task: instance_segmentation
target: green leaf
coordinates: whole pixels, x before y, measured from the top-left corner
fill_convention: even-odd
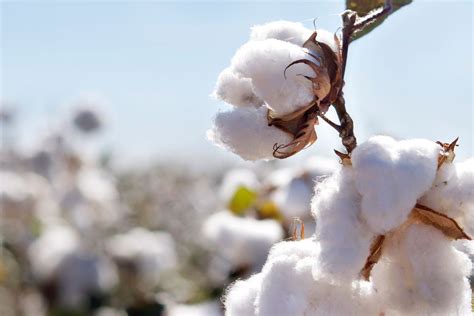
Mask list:
[[[257,199],[258,194],[254,191],[244,186],[238,187],[233,196],[229,202],[228,207],[230,211],[237,215],[242,215],[246,212],[244,211],[252,206],[253,206]]]
[[[351,10],[357,12],[359,17],[363,17],[373,10],[384,6],[386,0],[346,0],[346,9]],[[363,30],[353,35],[352,40],[353,41],[367,34],[380,25],[387,17],[383,17],[373,23],[369,25]],[[392,10],[390,14],[392,14],[399,9],[404,6],[410,4],[413,0],[392,0]]]

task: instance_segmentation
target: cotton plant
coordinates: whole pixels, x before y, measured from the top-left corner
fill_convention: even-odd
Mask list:
[[[390,0],[384,6],[361,17],[349,9],[342,14],[343,25],[340,39],[321,30],[309,31],[297,23],[278,21],[254,27],[249,41],[237,51],[229,67],[220,74],[214,95],[233,106],[232,110],[217,114],[213,127],[208,134],[211,141],[247,160],[286,158],[316,142],[315,126],[321,118],[339,133],[345,152],[336,151],[342,165],[333,173],[316,184],[311,209],[317,224],[314,236],[306,239],[296,237],[294,241],[283,241],[274,245],[261,272],[231,285],[224,298],[226,315],[472,315],[469,279],[473,265],[468,256],[473,231],[474,185],[474,158],[459,163],[454,161],[457,140],[447,143],[421,139],[398,140],[379,134],[358,145],[353,130],[353,122],[347,111],[342,91],[349,43],[365,34],[394,10]],[[333,107],[340,123],[332,122],[325,114]]]

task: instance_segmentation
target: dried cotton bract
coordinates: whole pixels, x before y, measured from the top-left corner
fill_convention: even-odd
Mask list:
[[[220,74],[213,95],[217,98],[233,105],[234,109],[228,112],[217,113],[214,126],[208,134],[210,140],[247,160],[270,159],[277,156],[275,146],[290,144],[278,155],[288,155],[298,151],[317,139],[313,127],[317,122],[315,115],[305,116],[305,112],[312,107],[320,105],[320,101],[328,97],[335,74],[326,69],[326,61],[329,53],[332,59],[339,55],[337,42],[333,37],[331,41],[324,31],[321,36],[316,35],[316,41],[310,36],[313,32],[300,24],[284,21],[278,21],[254,27],[249,41],[240,48],[232,59],[231,65]],[[328,42],[326,51],[316,44],[320,38]],[[318,109],[324,112],[328,109],[328,103]],[[301,139],[302,132],[305,137]]]

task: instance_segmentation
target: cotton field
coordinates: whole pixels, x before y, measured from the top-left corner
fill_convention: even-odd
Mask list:
[[[472,92],[472,52],[461,45],[472,44],[472,3],[434,3],[405,0],[341,1],[305,3],[237,2],[103,2],[2,2],[0,105],[0,316],[464,316],[473,315],[474,252],[474,178]]]

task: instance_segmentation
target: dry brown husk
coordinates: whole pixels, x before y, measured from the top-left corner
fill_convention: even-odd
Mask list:
[[[268,115],[268,122],[270,126],[274,126],[291,135],[293,139],[289,144],[274,144],[273,157],[283,159],[293,155],[317,141],[317,135],[313,126],[318,125],[318,113],[327,111],[328,107],[336,100],[342,88],[342,83],[341,62],[342,58],[340,52],[334,52],[328,45],[316,41],[317,32],[314,32],[308,40],[302,46],[308,50],[308,55],[317,61],[319,65],[309,59],[303,59],[297,60],[288,65],[285,70],[294,65],[299,63],[303,63],[309,66],[316,74],[314,78],[306,76],[304,77],[312,82],[314,98],[312,102],[305,107],[296,111],[283,116],[277,116],[270,109]],[[326,96],[321,100],[318,99],[318,93]],[[335,36],[336,43],[340,44],[337,36]]]

